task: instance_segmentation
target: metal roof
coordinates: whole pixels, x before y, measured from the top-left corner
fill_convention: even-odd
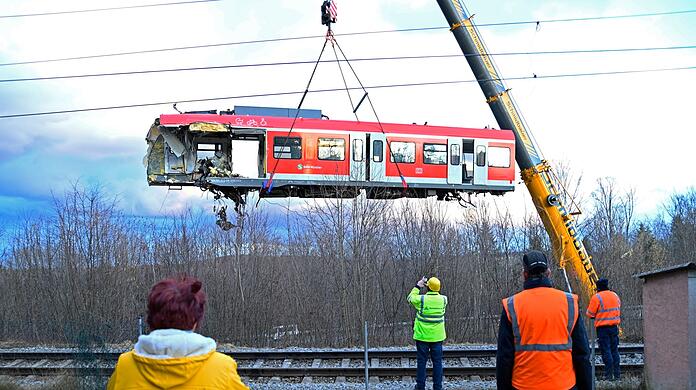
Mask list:
[[[514,133],[509,130],[483,129],[425,125],[366,122],[335,120],[326,120],[311,118],[300,118],[294,119],[289,117],[242,115],[194,114],[161,114],[158,123],[163,126],[185,126],[195,122],[204,122],[225,124],[234,127],[246,128],[289,129],[295,121],[295,128],[298,132],[303,129],[312,130],[338,130],[352,132],[383,132],[392,134],[419,135],[483,138],[510,141],[514,141]]]
[[[671,266],[655,270],[633,275],[633,277],[638,278],[645,278],[649,276],[652,276],[665,273],[674,272],[682,270],[696,270],[696,263],[692,262],[685,263]]]
[[[304,118],[309,118],[322,119],[322,114],[321,110],[313,109],[300,109],[298,114],[298,109],[286,108],[267,107],[247,106],[234,106],[234,113],[237,115],[270,116],[294,118],[296,116]]]

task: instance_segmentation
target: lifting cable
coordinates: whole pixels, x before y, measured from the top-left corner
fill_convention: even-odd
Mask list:
[[[270,193],[272,189],[273,180],[280,158],[288,145],[289,138],[293,130],[300,112],[303,103],[309,91],[310,86],[319,64],[327,44],[328,40],[328,34],[326,40],[325,40],[318,58],[314,65],[314,68],[311,74],[304,92],[297,107],[293,121],[285,138],[285,141],[276,160],[268,180],[264,180],[261,190],[261,193]],[[273,155],[275,159],[275,146],[273,149]],[[261,198],[259,195],[259,201],[257,201],[257,206]]]
[[[394,156],[391,146],[391,142],[386,138],[386,133],[366,89],[360,80],[345,54],[336,40],[333,32],[331,28],[331,24],[336,22],[335,7],[333,15],[328,13],[331,6],[330,0],[328,5],[322,7],[322,23],[328,27],[322,48],[309,79],[307,85],[298,105],[292,122],[279,153],[279,157],[285,152],[287,146],[301,109],[303,103],[309,91],[310,86],[328,42],[330,41],[338,64],[340,73],[354,114],[358,121],[357,111],[365,99],[367,99],[371,107],[381,131],[385,138],[389,155],[394,162],[401,180],[404,191],[408,190],[408,185],[401,170],[398,162]],[[363,96],[356,106],[354,106],[345,77],[336,52],[337,47],[359,84],[364,93]],[[260,193],[271,193],[274,178],[280,159],[276,158],[274,166],[268,179],[264,181]],[[274,145],[273,150],[274,159],[276,154]],[[256,204],[258,207],[261,197],[260,195],[259,199]]]
[[[342,49],[334,37],[332,41],[332,46],[334,42],[351,71],[358,82],[364,94],[353,111],[354,115],[356,113],[362,103],[367,99],[377,122],[381,132],[385,137],[388,153],[392,161],[395,163],[404,191],[408,190],[408,185],[400,168],[399,163],[395,157],[391,146],[391,142],[387,137],[386,133],[373,104],[366,89],[357,74],[355,70]],[[385,170],[385,177],[386,175],[386,168]]]
[[[336,51],[335,42],[335,36],[331,33],[332,47],[336,60],[345,88],[353,113],[357,122],[359,119],[357,113],[357,109],[354,104],[350,92],[341,64]]]

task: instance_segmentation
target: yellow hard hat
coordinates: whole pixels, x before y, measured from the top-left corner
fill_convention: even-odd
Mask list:
[[[432,291],[439,292],[441,287],[441,283],[439,279],[435,277],[430,277],[426,283],[428,288]]]

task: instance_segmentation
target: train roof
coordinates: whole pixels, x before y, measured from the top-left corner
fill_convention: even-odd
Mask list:
[[[160,114],[159,123],[163,126],[185,126],[197,122],[204,122],[224,124],[232,127],[249,128],[275,128],[290,129],[294,118],[284,117],[244,115],[196,114],[185,114]],[[482,129],[409,124],[381,123],[385,133],[411,135],[423,135],[482,138],[508,140],[514,140],[514,135],[512,131],[508,130]],[[300,118],[296,120],[294,129],[335,130],[357,132],[381,132],[379,123],[307,118]]]

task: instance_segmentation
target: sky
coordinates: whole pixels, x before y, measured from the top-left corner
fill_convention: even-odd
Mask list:
[[[696,185],[696,122],[692,120],[696,86],[696,70],[588,77],[511,80],[508,84],[545,157],[554,164],[563,163],[582,178],[588,192],[599,177],[613,177],[622,188],[635,188],[638,214],[651,216],[671,194]],[[47,211],[53,195],[62,193],[75,182],[100,185],[119,197],[125,214],[153,217],[193,209],[209,210],[213,202],[195,188],[174,191],[148,186],[142,160],[147,148],[144,138],[150,125],[160,113],[175,113],[170,105],[0,119],[0,224],[19,216]],[[320,24],[319,1],[300,0],[226,1],[87,13],[0,19],[0,64],[33,60],[273,38],[322,35],[326,28]],[[275,66],[104,77],[0,83],[0,115],[304,90],[313,65]],[[533,25],[481,27],[481,33],[491,53],[696,45],[696,13],[681,15]],[[78,74],[287,61],[315,61],[324,38],[307,39],[23,65],[0,66],[0,80]],[[446,85],[369,90],[381,121],[469,127],[497,126],[476,82]],[[502,56],[494,58],[502,76],[512,77],[696,66],[696,49],[645,52]],[[477,23],[616,15],[694,9],[692,0],[493,1],[471,0],[465,2]],[[435,0],[339,0],[339,21],[334,28],[336,33],[443,26],[447,25]],[[447,28],[428,31],[337,37],[348,58],[460,54],[460,50]],[[442,59],[354,62],[355,69],[365,85],[393,84],[474,79],[464,57]],[[131,1],[43,0],[0,1],[0,16],[7,15],[156,3]],[[227,109],[239,105],[297,107],[300,95],[179,103],[181,110]],[[353,119],[346,93],[309,94],[302,107],[320,109],[333,119]],[[320,64],[311,89],[343,87],[340,75],[334,63]],[[517,184],[516,192],[502,198],[515,210],[528,210],[531,204],[523,184]],[[367,109],[361,109],[360,120],[375,120]]]

